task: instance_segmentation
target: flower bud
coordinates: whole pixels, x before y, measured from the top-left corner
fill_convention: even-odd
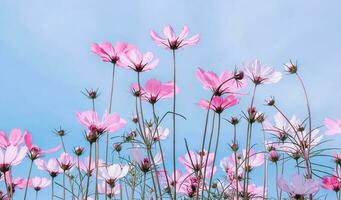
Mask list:
[[[275,103],[275,101],[274,97],[270,97],[270,98],[266,100],[265,99],[266,105],[271,106],[273,106]]]
[[[297,65],[292,63],[291,61],[288,63],[284,64],[284,67],[285,71],[286,71],[291,74],[295,74],[297,71]]]
[[[235,71],[234,74],[234,79],[238,81],[242,80],[244,77],[244,72],[242,71]]]
[[[120,143],[116,143],[115,145],[114,143],[114,148],[116,152],[117,150],[118,154],[122,149],[122,147]]]
[[[81,146],[76,146],[78,147],[74,147],[74,152],[76,156],[81,156],[83,154],[84,148]]]
[[[277,152],[277,151],[272,150],[272,151],[269,152],[269,157],[270,161],[275,162],[275,163],[279,160],[280,156]]]
[[[231,117],[230,123],[233,125],[237,125],[239,123],[239,119],[236,117]]]

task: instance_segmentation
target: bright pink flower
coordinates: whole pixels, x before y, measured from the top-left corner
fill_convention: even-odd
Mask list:
[[[59,165],[62,170],[65,171],[69,170],[74,166],[75,162],[73,157],[67,153],[63,152],[60,156],[58,160]]]
[[[28,149],[29,157],[30,159],[34,160],[44,155],[45,154],[54,153],[52,152],[58,151],[61,147],[61,145],[58,146],[48,150],[44,150],[40,149],[37,145],[32,144],[32,137],[30,133],[29,132],[25,132],[24,136],[24,140],[27,148]]]
[[[98,192],[101,194],[105,194],[107,197],[112,198],[116,195],[120,193],[120,186],[119,184],[115,184],[115,186],[113,187],[108,184],[104,181],[100,184],[98,184]]]
[[[30,187],[34,188],[34,190],[39,191],[44,188],[48,187],[51,183],[52,182],[48,179],[44,177],[43,178],[39,177],[35,177],[31,179],[29,185],[30,183]]]
[[[262,65],[260,61],[261,60],[256,59],[246,64],[242,64],[244,65],[244,73],[256,84],[266,84],[275,83],[279,82],[282,77],[282,74],[279,72],[274,70],[274,68],[270,66]]]
[[[303,198],[304,196],[315,193],[319,191],[319,183],[316,181],[312,179],[306,179],[303,175],[295,174],[290,177],[290,182],[288,182],[282,177],[279,178],[277,182],[278,182],[279,187],[285,192],[289,193],[291,197],[298,197],[298,196]]]
[[[340,178],[333,176],[329,177],[323,177],[322,180],[322,188],[329,190],[334,190],[332,191],[338,192],[340,190],[341,186],[341,182]]]
[[[39,159],[35,160],[35,164],[39,170],[43,170],[47,172],[48,172],[51,177],[55,177],[59,174],[64,172],[63,171],[60,167],[58,162],[57,159],[53,158],[52,158],[47,161],[47,162],[41,159]]]
[[[0,200],[9,200],[9,198],[8,198],[6,193],[4,193],[1,189],[0,191]]]
[[[330,135],[341,134],[341,119],[335,120],[335,121],[329,118],[326,118],[324,122],[325,126],[326,126],[327,130],[325,133],[326,135]]]
[[[203,108],[207,110],[210,105],[210,109],[214,110],[217,113],[221,113],[226,109],[231,107],[234,106],[239,103],[239,99],[236,98],[232,95],[226,97],[225,98],[221,96],[214,96],[211,102],[211,105],[208,100],[203,100],[199,101],[198,105]]]
[[[136,48],[132,48],[126,53],[121,55],[120,60],[123,68],[127,69],[131,69],[137,72],[141,72],[148,71],[154,69],[159,62],[159,60],[157,59],[153,60],[154,56],[153,53],[149,52],[147,52],[143,54]]]
[[[81,112],[76,113],[76,116],[79,122],[83,125],[90,131],[94,133],[98,133],[99,135],[105,132],[107,132],[111,133],[117,131],[122,128],[126,125],[126,121],[119,116],[119,115],[115,113],[110,113],[109,115],[106,111],[101,119],[103,120],[99,120],[97,112],[90,110],[89,111]]]
[[[198,34],[190,38],[186,39],[190,31],[188,27],[184,25],[182,32],[177,37],[172,27],[168,25],[163,30],[164,38],[161,38],[156,32],[152,31],[150,33],[152,40],[159,46],[173,50],[181,48],[185,46],[188,46],[195,45],[199,42],[200,38]]]
[[[141,88],[141,94],[144,99],[152,104],[154,104],[159,100],[173,97],[174,93],[173,88],[175,83],[171,82],[162,83],[158,80],[154,79],[151,79],[147,81],[144,88]],[[138,89],[138,85],[134,84],[133,86],[135,90]],[[178,93],[179,92],[179,88],[176,86],[176,91],[174,92]]]
[[[251,149],[250,149],[248,157],[249,157],[249,163],[248,170],[252,170],[255,167],[261,166],[264,162],[264,154],[262,153],[256,153]],[[244,148],[243,153],[243,158],[245,161],[246,157],[246,151]],[[245,165],[241,166],[244,167],[244,166]]]
[[[0,131],[0,148],[4,148],[3,149],[11,145],[15,146],[19,146],[24,143],[23,137],[21,137],[22,134],[20,129],[16,128],[14,129],[12,129],[10,134],[9,138],[7,138],[6,133],[2,131]]]
[[[211,90],[215,96],[220,96],[224,94],[236,94],[238,90],[243,89],[246,85],[246,80],[242,78],[243,79],[237,80],[235,78],[235,73],[229,71],[225,71],[220,75],[219,76],[215,73],[211,71],[207,71],[207,72],[200,68],[199,68],[196,73],[197,78],[198,78],[203,85],[204,89]]]
[[[85,172],[87,174],[85,175],[92,176],[95,171],[96,163],[94,159],[91,160],[91,163],[89,157],[86,157],[84,160],[84,162],[82,161],[79,162],[79,166],[80,170]],[[105,166],[105,162],[101,160],[98,160],[98,166],[101,167]],[[90,167],[89,169],[89,165],[90,163]]]
[[[120,61],[120,56],[125,53],[130,49],[133,48],[132,46],[126,43],[122,42],[117,42],[114,48],[111,43],[107,42],[104,42],[100,44],[95,43],[91,46],[91,50],[98,55],[99,55],[104,62],[110,62],[115,64],[116,63],[120,65],[119,59]]]
[[[8,171],[9,170],[11,166],[15,166],[21,163],[25,157],[27,151],[25,147],[22,147],[20,148],[16,146],[11,145],[4,149],[0,149],[0,171],[4,173]]]
[[[129,166],[127,165],[123,165],[123,166],[119,164],[113,164],[108,166],[99,168],[99,177],[105,180],[106,183],[110,185],[111,188],[115,187],[116,183],[117,180],[122,178],[127,175],[127,174],[129,171]]]

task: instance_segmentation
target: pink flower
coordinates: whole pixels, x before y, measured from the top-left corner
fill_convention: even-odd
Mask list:
[[[177,37],[172,27],[168,25],[163,30],[164,38],[161,38],[156,32],[152,31],[150,33],[152,40],[159,46],[173,50],[181,48],[185,46],[190,46],[195,45],[199,42],[200,38],[198,34],[190,38],[186,39],[190,31],[188,27],[184,25],[182,32]]]
[[[174,187],[175,184],[177,184],[177,189],[179,192],[180,187],[184,180],[187,175],[185,176],[183,175],[181,171],[177,169],[175,175],[176,175],[176,179],[174,182],[174,171],[170,177],[169,175],[164,172],[166,171],[159,171],[158,174],[158,176],[159,174],[161,179],[159,179],[165,183],[167,183],[167,178],[170,186],[170,187]]]
[[[245,199],[260,200],[261,200],[265,199],[263,197],[263,186],[258,186],[258,187],[254,184],[250,184],[246,187],[248,187],[247,192],[248,190],[247,197],[249,197]],[[244,187],[240,184],[242,183],[237,183],[239,184],[239,188],[243,188]]]
[[[154,69],[159,62],[159,60],[157,59],[153,60],[154,56],[153,53],[149,52],[147,52],[143,54],[136,48],[132,48],[126,53],[121,55],[120,59],[121,63],[121,66],[126,69],[131,69],[137,72],[141,72],[148,71]]]
[[[167,82],[163,84],[158,80],[154,79],[151,79],[147,81],[144,88],[142,89],[141,87],[141,91],[143,98],[152,104],[154,104],[159,100],[173,97],[174,93],[173,89],[174,85],[174,83],[172,82]],[[178,87],[176,85],[176,91],[174,92],[178,93],[179,91]]]
[[[244,64],[244,73],[256,84],[264,84],[277,83],[282,78],[282,74],[279,72],[274,70],[274,68],[270,66],[262,65],[260,61],[256,59],[246,64]]]
[[[192,174],[185,174],[187,175],[183,175],[181,182],[180,181],[177,185],[178,188],[179,186],[179,190],[177,190],[179,193],[187,196],[190,198],[192,198],[196,196],[198,189],[199,191],[199,195],[201,190],[202,192],[202,181]],[[199,189],[198,187],[199,185]]]
[[[315,193],[319,191],[319,183],[316,181],[312,179],[305,179],[305,177],[303,175],[295,174],[291,176],[290,181],[291,182],[288,182],[282,177],[279,178],[277,182],[278,182],[279,187],[284,191],[288,193],[293,197],[302,197],[302,198],[307,195]]]
[[[148,140],[149,141],[155,141],[166,140],[168,137],[169,133],[169,129],[167,128],[158,127],[156,131],[154,127],[146,127],[145,130],[146,137]]]
[[[229,71],[225,71],[220,75],[219,76],[215,73],[211,71],[207,71],[207,72],[200,68],[199,68],[196,73],[197,78],[198,78],[203,85],[204,89],[210,90],[212,91],[214,95],[219,96],[229,93],[229,94],[233,94],[237,93],[237,91],[245,87],[246,83],[245,79],[236,80],[234,77],[235,75],[234,73]]]
[[[264,131],[271,133],[278,137],[279,139],[283,141],[287,139],[288,135],[289,134],[294,135],[294,131],[291,126],[283,116],[281,113],[278,112],[273,116],[275,124],[273,125],[268,121],[264,121],[263,126],[264,124]],[[294,125],[298,125],[299,123],[299,121],[295,115],[294,114],[290,120],[290,123]],[[295,129],[298,127],[294,127]]]
[[[43,170],[47,172],[48,172],[51,177],[55,177],[59,174],[63,172],[63,171],[60,167],[58,162],[57,159],[53,158],[52,158],[47,161],[47,162],[41,159],[39,159],[35,160],[35,164],[39,170]]]
[[[43,178],[37,177],[35,177],[30,180],[30,186],[35,189],[33,190],[39,191],[44,188],[48,187],[51,183],[52,182],[48,179],[44,177]]]
[[[330,135],[341,134],[341,119],[335,120],[335,121],[329,118],[326,118],[324,122],[325,126],[326,126],[327,130],[325,133],[326,135]]]
[[[236,168],[236,164],[234,155],[232,155],[228,157],[224,157],[220,162],[220,166],[224,172],[225,172],[227,176],[230,181],[235,180]],[[243,170],[241,164],[238,159],[239,155],[237,155],[237,165],[238,169],[237,174],[238,172],[238,177],[242,177]]]
[[[9,200],[9,197],[8,199],[7,194],[0,190],[0,200]]]
[[[52,153],[59,150],[61,147],[60,145],[51,149],[48,150],[44,150],[40,149],[37,145],[33,145],[32,142],[32,137],[30,133],[29,132],[25,132],[24,136],[24,140],[27,148],[28,149],[29,157],[32,160],[34,160],[40,157],[45,154]]]
[[[261,166],[264,162],[264,154],[262,153],[256,153],[251,149],[250,149],[248,157],[249,157],[249,163],[248,170],[252,170],[255,167]],[[243,152],[243,157],[245,161],[246,158],[246,149],[244,149]],[[241,166],[244,167],[244,166],[245,165]]]
[[[117,131],[122,128],[126,125],[126,121],[119,116],[119,115],[115,113],[110,113],[109,115],[106,111],[101,119],[103,120],[99,120],[97,113],[97,112],[90,110],[89,111],[81,112],[76,113],[76,116],[79,122],[83,125],[90,131],[94,133],[103,134],[104,132],[108,132],[111,133]]]
[[[25,147],[22,147],[20,148],[16,146],[11,145],[4,149],[0,149],[0,171],[4,173],[8,171],[9,170],[11,166],[15,166],[21,163],[25,157],[27,151]]]
[[[340,178],[333,176],[329,177],[323,177],[322,180],[322,188],[329,190],[333,190],[333,191],[337,192],[339,191],[341,187],[341,183]]]
[[[217,113],[221,113],[226,109],[231,107],[234,106],[239,103],[239,99],[236,98],[232,95],[226,97],[225,98],[221,96],[214,96],[211,102],[211,104],[206,100],[202,100],[198,102],[199,106],[203,108],[208,109],[208,107],[213,110]]]
[[[60,156],[58,160],[58,162],[60,167],[64,172],[71,169],[74,166],[75,162],[73,157],[67,153],[63,152]]]
[[[128,165],[124,165],[122,166],[119,164],[113,164],[108,166],[99,168],[99,177],[105,180],[106,183],[110,185],[110,188],[114,188],[117,180],[122,178],[127,175],[127,174],[129,171],[129,167]]]
[[[120,66],[120,56],[125,53],[130,49],[133,48],[132,46],[126,43],[122,42],[117,42],[114,48],[109,42],[104,42],[100,44],[95,43],[91,46],[91,50],[98,55],[99,55],[104,62],[118,63]]]
[[[89,157],[86,157],[84,161],[85,162],[81,161],[79,162],[79,166],[80,170],[85,172],[87,176],[89,176],[93,175],[96,165],[96,163],[94,159],[90,161]],[[98,166],[101,167],[105,166],[105,162],[101,160],[98,160]],[[90,163],[90,167],[89,169],[89,165]]]
[[[113,188],[108,184],[104,181],[100,184],[98,184],[98,191],[100,194],[104,194],[108,197],[111,198],[120,193],[120,186],[119,184],[115,184],[115,186]]]
[[[14,179],[12,176],[12,175],[9,171],[5,173],[6,179],[7,184],[11,186],[13,189],[17,188],[22,189],[26,187],[26,185],[27,179],[23,179],[22,177],[18,177]],[[5,181],[3,176],[1,177],[2,181]]]
[[[0,148],[6,149],[5,148],[11,145],[14,146],[19,146],[24,143],[23,137],[21,137],[22,134],[20,129],[16,128],[14,129],[12,129],[10,134],[9,138],[7,138],[6,133],[2,131],[0,131]]]
[[[152,168],[157,166],[153,166],[153,162],[156,164],[154,165],[158,165],[162,164],[162,158],[160,153],[158,153],[154,156],[153,161],[149,159],[149,157],[143,155],[140,147],[138,146],[134,146],[130,151],[130,157],[131,157],[133,161],[135,161],[141,170],[142,172],[146,173],[150,171],[151,169]]]
[[[205,163],[206,165],[206,158],[207,160],[207,164],[205,177],[210,177],[210,175],[212,175],[216,172],[216,168],[217,167],[213,166],[214,153],[209,153],[206,151],[199,153],[197,153],[193,151],[189,151],[189,153],[187,153],[183,156],[181,156],[178,158],[179,162],[183,165],[188,173],[198,172],[198,171],[202,170],[202,173],[204,173]],[[213,174],[211,174],[212,168],[213,167],[214,167]]]

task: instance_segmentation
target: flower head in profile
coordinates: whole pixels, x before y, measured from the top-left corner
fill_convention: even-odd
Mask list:
[[[111,187],[109,188],[114,188],[117,180],[122,178],[127,175],[127,174],[129,171],[129,167],[128,165],[124,165],[122,166],[119,164],[114,164],[104,167],[100,167],[99,170],[99,176]]]
[[[159,61],[158,59],[154,59],[154,57],[153,53],[149,52],[142,54],[139,49],[135,48],[130,48],[129,51],[124,54],[121,55],[120,60],[121,66],[126,69],[130,69],[139,72],[149,71],[155,68]]]
[[[63,171],[60,167],[58,162],[56,158],[51,158],[47,161],[40,159],[35,160],[35,164],[39,170],[43,170],[47,172],[48,172],[51,177],[55,177],[59,174],[63,172]]]
[[[76,167],[79,167],[81,171],[86,172],[84,173],[88,176],[92,176],[94,174],[96,165],[96,161],[95,160],[91,160],[91,162],[89,157],[86,157],[84,160],[79,162],[79,166]],[[101,160],[98,160],[98,165],[99,167],[103,167],[105,166],[105,162]]]
[[[244,64],[244,71],[245,75],[249,77],[256,85],[262,84],[266,84],[275,83],[279,82],[282,77],[282,74],[274,69],[272,66],[262,65],[260,61],[261,60],[256,59],[246,64]]]
[[[9,171],[11,166],[15,166],[20,164],[23,160],[25,158],[26,154],[27,151],[25,147],[19,147],[11,145],[4,149],[0,149],[0,171],[3,173]]]
[[[126,121],[119,116],[118,114],[114,113],[110,113],[110,114],[106,112],[104,113],[101,120],[99,118],[97,112],[90,110],[89,111],[81,112],[76,113],[76,116],[79,122],[87,128],[90,132],[95,133],[99,135],[103,134],[105,132],[113,133],[122,128],[126,125]]]
[[[9,137],[7,137],[6,133],[4,131],[0,131],[0,148],[6,149],[5,148],[11,145],[14,146],[20,146],[24,141],[21,130],[17,128],[15,128],[11,130]]]
[[[166,140],[168,137],[169,133],[169,129],[167,128],[163,128],[159,126],[156,130],[154,127],[146,127],[145,130],[146,137],[148,140],[149,141],[155,141]]]
[[[250,149],[248,153],[249,161],[249,166],[247,166],[248,169],[246,170],[250,171],[254,168],[260,166],[264,163],[264,154],[262,153],[257,153],[253,151],[255,150],[251,149]],[[243,151],[243,159],[245,160],[247,156],[247,152],[245,148]],[[244,166],[245,165],[241,166],[244,167]]]
[[[180,34],[177,36],[172,27],[168,25],[169,26],[164,27],[163,30],[164,37],[160,37],[156,32],[152,31],[150,33],[152,39],[157,45],[168,49],[175,50],[186,46],[190,46],[198,44],[200,38],[198,34],[188,38],[187,37],[190,31],[188,27],[184,26]]]
[[[75,162],[73,157],[67,153],[63,152],[60,156],[58,160],[58,162],[60,167],[63,171],[67,171],[71,169],[74,166]]]
[[[100,184],[98,184],[98,192],[101,194],[105,195],[109,198],[113,198],[116,195],[120,193],[120,186],[119,184],[115,184],[115,186],[113,188],[108,184],[104,181]]]
[[[289,134],[294,135],[295,130],[293,130],[291,125],[289,124],[295,125],[299,124],[299,121],[295,115],[294,114],[290,120],[290,124],[281,113],[277,112],[274,116],[274,124],[272,124],[267,120],[263,122],[264,131],[268,132],[276,136],[279,140],[283,141],[287,139],[288,135]]]
[[[102,61],[106,62],[110,62],[116,64],[116,63],[120,65],[120,56],[125,53],[130,49],[133,48],[132,46],[124,42],[117,42],[114,47],[113,47],[111,43],[107,42],[105,42],[98,44],[96,43],[92,44],[91,49],[92,51],[101,57]]]
[[[148,156],[145,156],[143,155],[141,147],[140,147],[136,145],[130,151],[130,157],[131,157],[133,161],[135,161],[142,172],[146,173],[150,171],[150,170],[158,165],[162,164],[162,157],[160,153],[158,153],[154,156],[153,160],[150,160]],[[155,166],[152,165],[155,164]]]
[[[214,96],[212,99],[211,104],[210,102],[206,100],[202,100],[198,103],[200,107],[206,109],[210,108],[211,109],[217,113],[221,113],[226,109],[236,105],[239,103],[239,99],[236,98],[232,95],[230,95],[226,97],[225,98],[221,96]]]
[[[35,191],[39,191],[44,188],[48,187],[51,183],[52,182],[48,179],[44,177],[43,178],[39,177],[35,177],[31,179],[29,183],[29,186],[32,187]]]
[[[184,167],[188,173],[198,172],[201,170],[203,174],[204,172],[205,165],[207,159],[207,164],[205,177],[209,177],[214,174],[217,170],[215,166],[213,166],[214,153],[208,153],[208,152],[204,150],[205,151],[197,153],[193,151],[190,151],[183,156],[180,156],[178,159],[179,161]],[[214,168],[213,170],[213,174],[211,174],[212,170],[212,166]]]
[[[248,187],[247,191],[247,194],[243,193],[241,194],[243,198],[241,199],[248,199],[257,200],[261,200],[265,199],[263,197],[263,186],[257,186],[254,184],[250,184],[246,186]],[[239,183],[239,188],[242,188],[243,187],[241,183],[239,181],[238,185]]]
[[[152,104],[154,104],[159,101],[159,100],[173,97],[174,93],[173,89],[174,87],[174,83],[172,82],[161,83],[159,80],[153,79],[151,79],[147,81],[144,88],[141,88],[141,94],[144,99]],[[179,93],[179,89],[176,85],[175,93]]]
[[[232,155],[228,157],[224,157],[220,162],[220,166],[222,169],[226,174],[229,181],[235,180],[236,177],[240,178],[241,180],[242,176],[243,170],[240,166],[239,168],[240,162],[240,157],[241,156],[237,155],[237,165],[238,169],[237,174],[238,172],[237,177],[236,174],[236,164],[234,155]]]
[[[17,188],[22,189],[26,187],[27,179],[23,179],[22,177],[13,178],[12,173],[8,171],[8,172],[5,173],[6,179],[7,184],[14,190]],[[5,181],[5,178],[2,174],[1,180],[4,181]]]
[[[238,92],[238,91],[246,86],[246,81],[244,78],[238,79],[235,78],[235,72],[225,71],[220,75],[217,75],[217,74],[211,71],[204,71],[203,69],[199,68],[196,72],[196,75],[199,80],[203,85],[204,89],[211,90],[215,96],[220,96],[224,94],[234,94]]]
[[[309,195],[315,193],[319,191],[319,183],[316,181],[312,179],[306,179],[303,175],[295,174],[290,177],[290,182],[286,181],[283,177],[280,177],[277,181],[280,188],[285,192],[289,193],[289,195],[293,198],[298,199],[302,199],[307,195]]]
[[[341,119],[335,120],[328,118],[326,118],[324,122],[325,126],[326,126],[327,130],[325,133],[327,135],[332,135],[341,134]]]
[[[323,188],[327,190],[332,190],[336,192],[339,192],[341,188],[341,180],[340,178],[335,176],[330,176],[332,177],[323,177],[322,180],[322,188]]]

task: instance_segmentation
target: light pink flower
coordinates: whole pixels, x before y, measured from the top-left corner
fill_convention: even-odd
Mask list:
[[[158,80],[154,79],[151,79],[147,81],[144,88],[141,88],[141,92],[142,96],[144,99],[152,104],[154,104],[159,100],[173,97],[174,93],[173,91],[174,83],[170,81],[171,82],[162,83]],[[177,93],[179,92],[179,88],[176,86],[175,92]]]
[[[39,177],[35,177],[31,179],[29,183],[30,187],[34,188],[34,190],[39,191],[44,188],[48,187],[51,183],[52,182],[48,179],[44,177],[43,178]]]
[[[13,189],[17,188],[22,189],[26,187],[26,185],[27,179],[23,179],[22,177],[13,178],[11,173],[9,171],[5,173],[6,179],[7,184],[12,186]],[[5,181],[4,177],[2,175],[1,180],[4,181]]]
[[[222,169],[226,174],[229,181],[235,180],[236,168],[236,164],[234,155],[232,155],[228,157],[224,157],[220,162],[220,166]],[[238,158],[237,165],[238,169],[237,174],[238,172],[238,177],[242,177],[243,171],[242,167],[243,167],[239,161],[238,157],[240,156],[238,154],[237,156],[237,160]]]
[[[169,129],[167,128],[163,128],[159,126],[157,129],[157,130],[153,127],[146,127],[145,130],[146,137],[148,140],[149,141],[155,141],[166,140],[168,137],[169,133]]]
[[[201,170],[203,174],[204,172],[205,165],[206,163],[206,158],[207,160],[207,164],[205,177],[209,177],[215,173],[216,172],[216,168],[217,167],[213,166],[214,153],[209,153],[206,151],[199,153],[197,153],[193,151],[189,151],[189,153],[187,153],[183,156],[181,156],[178,158],[179,162],[183,165],[188,173],[191,173],[200,171]],[[213,172],[213,174],[211,174],[212,168],[213,167],[214,167]]]
[[[52,158],[47,161],[40,159],[35,160],[35,164],[39,170],[43,170],[47,172],[48,172],[51,177],[55,177],[59,174],[64,172],[63,171],[60,167],[58,162],[57,159],[53,158]]]
[[[69,170],[74,166],[75,162],[73,157],[67,153],[63,152],[60,156],[58,160],[59,165],[62,170],[65,171]]]
[[[114,164],[104,167],[100,167],[99,170],[99,176],[100,178],[105,180],[106,183],[110,185],[111,188],[115,187],[116,182],[117,180],[122,178],[127,175],[127,174],[129,171],[129,166],[127,165],[123,165],[123,166],[119,164]]]
[[[315,193],[319,191],[319,183],[316,181],[312,179],[305,179],[305,177],[303,175],[295,174],[290,177],[290,181],[288,182],[282,177],[281,176],[278,180],[278,184],[281,189],[285,192],[289,193],[292,196],[301,196],[303,197],[307,195]]]
[[[25,147],[19,147],[11,145],[4,149],[0,149],[0,171],[4,173],[8,171],[9,170],[11,166],[15,166],[21,163],[25,157],[27,151]]]
[[[149,172],[151,168],[155,167],[158,165],[162,164],[162,158],[160,153],[158,153],[154,156],[153,160],[150,160],[148,156],[145,156],[143,155],[141,147],[140,147],[136,145],[131,149],[130,150],[130,156],[133,161],[135,161],[141,170],[141,171],[145,173]],[[156,166],[153,166],[153,162],[154,162]]]
[[[100,56],[103,61],[106,62],[116,63],[119,65],[121,65],[119,61],[120,60],[120,56],[125,53],[130,49],[133,48],[132,46],[126,43],[122,42],[117,42],[114,47],[113,47],[111,43],[107,42],[102,42],[104,43],[98,44],[96,43],[92,44],[91,49],[93,52]]]
[[[250,149],[249,154],[249,164],[248,168],[250,168],[247,170],[251,170],[255,167],[261,166],[264,162],[264,154],[262,153],[255,153],[253,149]],[[245,161],[246,157],[246,151],[244,148],[243,153],[243,158]],[[242,165],[242,167],[245,167],[245,165]]]
[[[330,135],[341,134],[341,119],[335,120],[335,121],[329,118],[326,118],[324,122],[325,126],[326,126],[327,130],[325,133],[326,135]]]
[[[24,141],[23,137],[21,137],[22,135],[21,130],[17,128],[13,128],[15,129],[12,129],[8,138],[7,137],[5,132],[1,131],[0,132],[0,148],[6,149],[5,148],[11,145],[14,146],[20,146]]]
[[[80,170],[85,172],[87,176],[95,175],[93,174],[95,171],[96,163],[94,159],[91,160],[91,163],[89,157],[86,157],[84,160],[79,162],[79,166]],[[105,162],[101,160],[98,160],[98,165],[99,167],[103,167],[105,166]],[[90,167],[89,169],[89,165],[90,163]]]
[[[246,187],[248,187],[247,192],[248,190],[248,195],[247,193],[248,198],[247,199],[257,200],[261,200],[265,199],[263,197],[263,186],[257,186],[254,184],[250,184]],[[239,188],[243,188],[243,186],[239,181],[238,185],[239,183]]]
[[[177,184],[177,190],[179,190],[181,186],[181,185],[186,177],[188,175],[184,176],[181,171],[177,169],[175,174],[176,176],[176,181],[174,181],[174,171],[170,177],[169,175],[164,172],[166,171],[158,171],[158,175],[160,175],[160,180],[165,183],[167,183],[167,178],[170,186],[170,187],[174,187],[175,184]]]
[[[225,98],[221,96],[214,96],[211,102],[211,105],[208,100],[203,100],[199,101],[198,105],[203,108],[206,109],[209,107],[217,113],[221,113],[226,109],[236,105],[239,103],[239,99],[236,98],[232,95],[226,97]]]
[[[36,145],[32,144],[32,137],[30,133],[26,131],[24,135],[24,139],[26,146],[28,150],[29,156],[30,159],[34,160],[44,155],[45,154],[52,153],[59,150],[61,147],[61,145],[58,146],[48,150],[43,150]]]
[[[236,94],[238,91],[246,86],[246,80],[244,79],[237,80],[234,78],[235,76],[234,72],[226,71],[225,71],[220,75],[219,76],[215,73],[211,71],[204,71],[203,69],[199,68],[196,72],[197,77],[203,85],[204,89],[211,90],[215,96],[220,96],[224,94]]]
[[[152,40],[159,46],[169,49],[173,50],[181,48],[185,46],[188,46],[195,45],[199,42],[200,38],[198,34],[191,37],[187,39],[187,37],[190,31],[188,27],[184,26],[181,33],[177,37],[172,27],[168,25],[169,26],[164,27],[163,30],[164,38],[160,37],[156,32],[152,31],[150,33]]]
[[[182,194],[190,198],[192,198],[196,196],[198,189],[199,191],[199,195],[202,190],[202,181],[200,180],[195,176],[191,174],[186,174],[181,177],[182,180],[176,186],[180,188],[177,191],[181,194]],[[199,185],[199,189],[198,187]]]
[[[6,193],[4,193],[1,189],[0,192],[0,199],[3,200],[9,200],[9,198],[8,198]]]
[[[281,113],[277,112],[274,116],[274,125],[273,125],[267,120],[263,122],[264,131],[268,132],[275,135],[276,136],[281,140],[284,141],[288,136],[288,134],[294,135],[294,131],[291,126]],[[295,115],[294,114],[290,120],[290,123],[295,126],[293,127],[296,129],[298,127],[294,127],[300,123],[299,122],[299,121]]]
[[[340,178],[333,176],[329,177],[323,177],[322,180],[322,188],[326,189],[327,190],[332,190],[336,192],[340,191],[341,187],[341,182]]]
[[[101,133],[107,132],[112,133],[117,131],[122,128],[126,125],[126,121],[119,116],[119,115],[115,113],[110,113],[109,115],[106,111],[102,116],[102,120],[99,120],[97,112],[90,110],[89,111],[81,112],[76,113],[76,116],[79,122],[83,125],[90,131],[94,133],[103,134]]]
[[[244,73],[256,84],[266,84],[275,83],[279,82],[282,77],[282,74],[279,72],[274,70],[274,68],[270,66],[264,65],[261,64],[260,60],[256,59],[248,63],[244,64]]]
[[[112,187],[104,181],[100,184],[98,184],[98,191],[100,194],[104,194],[108,197],[111,198],[120,193],[120,186],[119,184],[115,184],[115,185],[116,186]]]
[[[132,48],[126,53],[121,55],[120,60],[123,68],[127,69],[131,69],[137,72],[141,72],[148,71],[154,69],[159,62],[159,60],[157,59],[153,60],[154,56],[153,53],[149,52],[147,52],[143,54],[136,48]]]

